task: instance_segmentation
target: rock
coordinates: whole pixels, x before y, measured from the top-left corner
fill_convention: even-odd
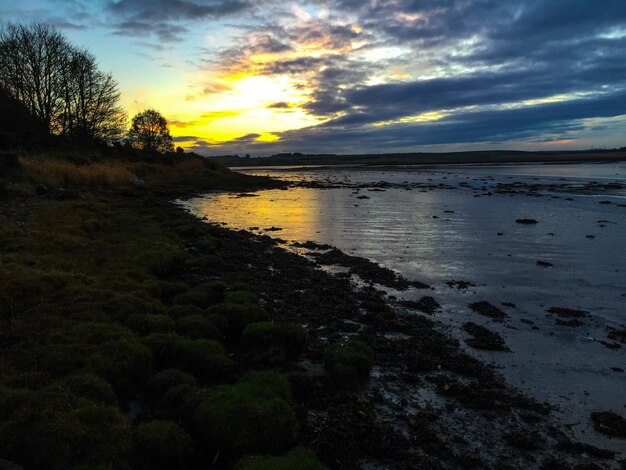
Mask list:
[[[549,268],[547,267],[551,267],[555,266],[551,263],[546,261],[541,260],[537,260],[536,262],[537,266],[544,267]]]
[[[493,319],[497,321],[501,322],[507,317],[506,313],[501,310],[497,307],[485,301],[475,302],[476,303],[469,304],[469,308],[475,312]]]
[[[515,221],[517,224],[528,225],[533,225],[538,223],[538,221],[534,219],[518,219]]]
[[[590,414],[596,431],[606,435],[621,438],[626,438],[626,419],[614,412],[606,411],[604,412],[594,412]]]

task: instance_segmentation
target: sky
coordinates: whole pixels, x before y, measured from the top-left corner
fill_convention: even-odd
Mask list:
[[[176,145],[206,155],[240,154],[263,155],[285,152],[320,153],[372,153],[450,151],[494,149],[552,150],[626,147],[626,0],[67,0],[0,0],[0,21],[43,21],[53,24],[76,45],[93,51],[104,71],[111,72],[119,83],[124,107],[130,116],[147,108],[156,108],[167,118]]]

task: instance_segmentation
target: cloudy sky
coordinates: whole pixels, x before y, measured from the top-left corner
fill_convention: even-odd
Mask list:
[[[259,155],[280,152],[335,153],[433,151],[489,149],[582,149],[626,146],[626,0],[68,0],[0,0],[0,21],[46,21],[55,25],[75,43],[96,53],[102,69],[112,72],[120,84],[124,104],[130,115],[152,106],[168,117],[174,139],[185,148],[205,154],[248,153]]]

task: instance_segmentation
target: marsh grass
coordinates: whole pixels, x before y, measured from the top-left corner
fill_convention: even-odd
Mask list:
[[[58,158],[49,158],[45,156],[20,157],[19,161],[27,175],[39,182],[54,187],[79,186],[113,186],[132,182],[137,178],[143,178],[151,176],[176,175],[201,172],[205,169],[205,165],[198,159],[183,160],[175,162],[171,165],[143,162],[106,161],[85,163],[81,164]]]

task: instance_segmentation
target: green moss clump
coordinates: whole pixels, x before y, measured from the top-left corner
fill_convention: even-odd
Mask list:
[[[106,381],[97,375],[87,372],[73,374],[63,381],[63,385],[67,387],[72,394],[95,401],[113,404],[117,404],[117,397],[113,390],[112,386]]]
[[[153,274],[160,277],[170,275],[176,271],[186,260],[188,256],[179,244],[163,242],[157,242],[145,247],[134,257],[137,264],[146,268]]]
[[[363,383],[367,381],[374,362],[374,355],[372,350],[366,345],[358,341],[346,341],[332,344],[327,347],[324,352],[324,365],[327,372],[333,381],[341,387],[351,387]]]
[[[116,407],[77,397],[67,391],[65,387],[53,386],[38,392],[30,392],[0,388],[0,455],[30,468],[46,468],[59,469],[81,464],[116,466],[123,466],[129,455],[132,443],[130,428],[125,418]]]
[[[296,440],[298,429],[298,423],[294,412],[291,407],[291,394],[288,380],[284,376],[268,373],[248,374],[243,380],[234,385],[218,387],[208,393],[207,397],[202,401],[193,414],[193,424],[200,443],[222,453],[226,459],[239,457],[245,454],[256,453],[279,453],[290,447]]]
[[[231,373],[234,363],[224,352],[222,345],[216,341],[204,339],[182,339],[174,344],[173,353],[176,363],[181,369],[189,372],[202,381],[207,382],[215,381],[223,378]]]
[[[147,395],[154,400],[158,400],[164,396],[170,388],[185,384],[198,387],[198,382],[193,376],[178,369],[166,369],[157,373],[151,377],[147,384]]]
[[[134,434],[134,460],[136,468],[145,469],[163,469],[184,468],[191,458],[193,451],[193,443],[190,435],[178,425],[171,421],[152,421],[137,425]]]
[[[297,356],[306,346],[309,339],[307,331],[301,326],[297,324],[287,323],[261,322],[247,324],[243,332],[242,338],[245,344],[254,349],[267,352],[273,349],[277,349],[286,354],[292,356]]]
[[[173,305],[193,305],[201,308],[205,308],[223,301],[225,287],[223,283],[219,282],[211,282],[195,287],[184,293],[178,294],[173,299]]]
[[[129,328],[137,333],[144,334],[169,332],[173,330],[174,324],[173,320],[168,315],[148,314],[143,314],[137,313],[128,317],[124,322]]]
[[[195,244],[198,249],[205,254],[213,255],[217,254],[218,250],[220,246],[219,240],[209,235],[205,235],[195,240]]]
[[[186,316],[195,315],[202,315],[205,310],[199,307],[191,305],[174,305],[168,309],[168,314],[172,319],[178,319]]]
[[[236,304],[258,304],[259,302],[257,296],[251,292],[244,290],[239,290],[230,292],[224,297],[224,302]]]
[[[327,467],[321,464],[317,459],[314,453],[304,448],[299,447],[295,449],[283,456],[278,457],[268,456],[253,456],[242,459],[236,466],[236,470],[327,470]]]
[[[220,256],[212,254],[209,254],[196,257],[188,260],[187,265],[191,267],[203,268],[216,269],[224,267],[226,264]]]
[[[259,321],[264,317],[265,313],[259,305],[247,303],[245,304],[221,303],[211,307],[208,311],[211,314],[221,315],[226,318],[228,325],[228,338],[235,339],[239,337],[246,326],[251,323]]]
[[[177,320],[175,328],[178,333],[191,338],[222,339],[224,338],[224,334],[217,323],[215,315],[207,316],[200,314],[191,315],[185,316]]]

